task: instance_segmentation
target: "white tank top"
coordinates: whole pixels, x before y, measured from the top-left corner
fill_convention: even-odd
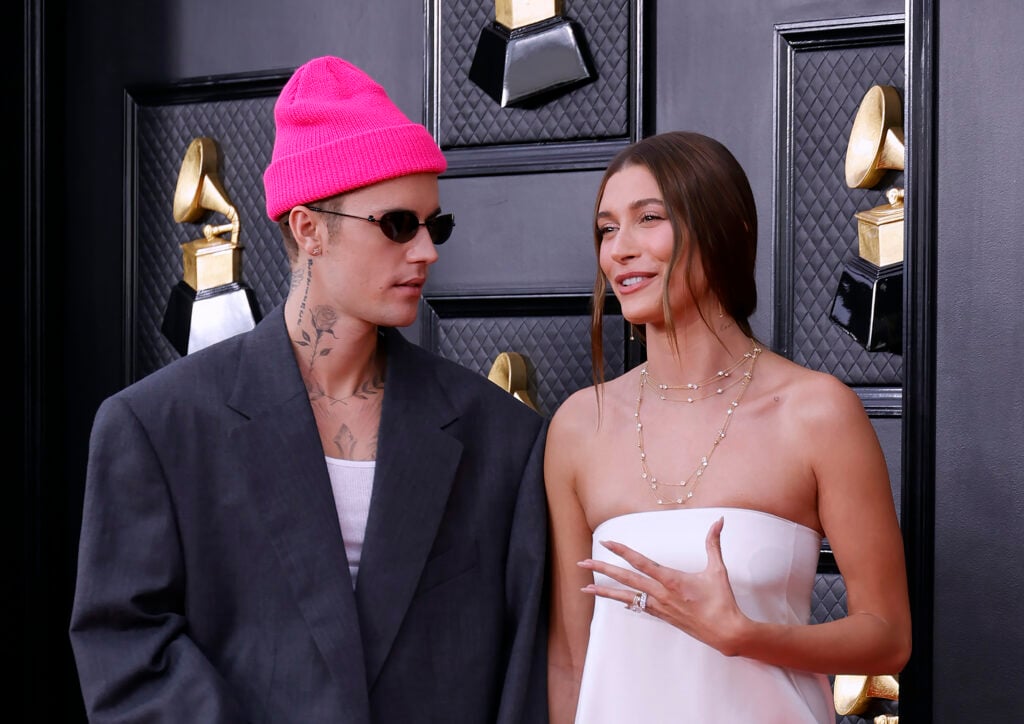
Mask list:
[[[355,587],[364,539],[373,485],[375,461],[357,461],[326,457],[336,510],[344,542],[353,588]]]

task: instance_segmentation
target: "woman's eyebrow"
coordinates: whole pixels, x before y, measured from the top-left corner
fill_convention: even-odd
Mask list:
[[[660,198],[652,197],[653,198],[639,199],[634,201],[629,204],[629,209],[634,210],[649,205],[654,204],[664,206],[664,202]],[[612,213],[608,211],[598,211],[596,215],[597,218],[604,218],[612,215]]]

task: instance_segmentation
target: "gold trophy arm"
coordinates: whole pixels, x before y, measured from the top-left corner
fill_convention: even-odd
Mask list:
[[[231,223],[217,226],[207,224],[203,228],[204,237],[209,241],[219,240],[221,234],[231,232],[230,240],[231,246],[237,246],[240,227],[239,217],[234,207],[230,207],[229,212],[224,212]]]

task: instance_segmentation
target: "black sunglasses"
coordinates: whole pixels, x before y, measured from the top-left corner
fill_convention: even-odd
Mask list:
[[[406,243],[414,238],[420,226],[425,226],[433,243],[438,246],[448,240],[455,225],[453,213],[441,214],[429,218],[422,223],[414,212],[407,210],[398,210],[386,212],[379,218],[372,215],[366,217],[329,210],[313,206],[305,205],[312,211],[367,221],[373,223],[378,224],[383,234],[389,239],[398,243]]]

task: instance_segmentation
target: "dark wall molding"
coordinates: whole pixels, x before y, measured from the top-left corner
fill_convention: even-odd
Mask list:
[[[65,626],[75,571],[67,553],[77,542],[77,526],[73,523],[79,502],[67,470],[67,409],[63,391],[66,337],[62,328],[78,321],[60,318],[67,290],[59,270],[67,251],[65,139],[63,121],[66,105],[66,31],[62,3],[26,0],[8,17],[3,31],[4,51],[12,79],[15,137],[4,156],[16,180],[16,274],[20,275],[15,288],[21,310],[18,332],[21,371],[20,406],[23,416],[16,444],[20,448],[22,476],[15,481],[15,504],[8,507],[16,521],[8,527],[11,545],[17,552],[12,596],[19,623],[13,635],[18,672],[12,684],[12,720],[37,719],[41,700],[47,702],[47,716],[70,722],[82,705]]]
[[[234,100],[272,95],[276,96],[293,72],[293,67],[266,71],[194,77],[164,84],[151,84],[135,86],[126,89],[126,93],[134,105],[170,105],[188,103],[199,103]]]
[[[906,122],[907,136],[905,234],[906,253],[904,293],[904,356],[906,372],[903,403],[902,520],[912,614],[913,653],[901,676],[900,716],[910,722],[929,722],[933,720],[933,621],[935,534],[936,378],[936,177],[936,83],[935,70],[937,18],[935,4],[929,0],[910,0],[906,44],[908,55]]]

